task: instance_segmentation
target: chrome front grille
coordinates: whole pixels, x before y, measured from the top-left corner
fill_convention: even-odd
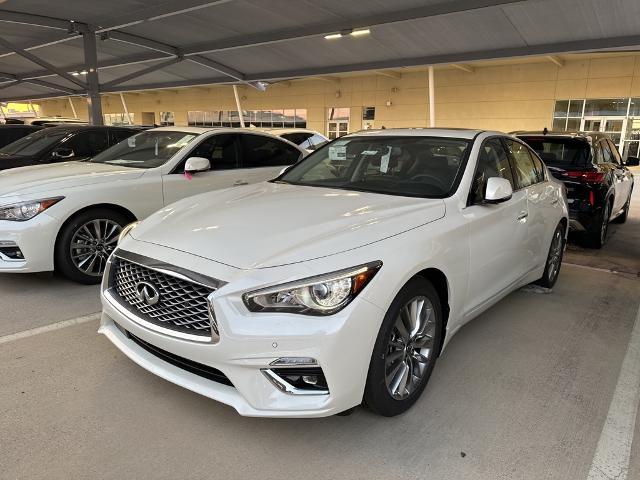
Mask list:
[[[154,325],[185,334],[213,338],[217,338],[219,333],[213,313],[209,308],[208,298],[217,288],[188,280],[183,274],[170,271],[170,266],[162,265],[145,266],[141,263],[131,261],[116,254],[112,259],[110,289],[118,302],[141,319]],[[157,291],[158,297],[155,304],[140,294],[141,285],[150,285]]]

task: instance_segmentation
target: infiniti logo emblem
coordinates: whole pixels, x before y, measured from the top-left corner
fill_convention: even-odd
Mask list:
[[[136,286],[136,294],[138,299],[142,302],[150,306],[152,306],[158,303],[160,299],[160,294],[156,288],[156,287],[149,283],[145,282],[139,282]]]

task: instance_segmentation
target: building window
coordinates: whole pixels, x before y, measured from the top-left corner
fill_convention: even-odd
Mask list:
[[[375,107],[363,107],[363,113],[362,120],[375,120]]]
[[[593,116],[626,116],[629,103],[629,99],[627,97],[622,99],[606,99],[586,100],[585,104],[584,113],[584,117]]]
[[[349,133],[350,108],[327,108],[327,135],[329,139],[334,139]]]
[[[104,114],[104,124],[107,125],[118,126],[127,125],[131,125],[135,124],[134,114],[130,112],[128,116],[126,113],[112,113],[110,114]]]
[[[243,111],[243,119],[246,126],[273,128],[306,128],[307,122],[307,109],[278,109],[272,110],[263,110]],[[187,112],[188,125],[193,126],[218,127],[240,127],[240,119],[237,110],[230,111],[211,111],[207,112],[197,111],[191,111]]]
[[[584,104],[584,100],[558,100],[555,104],[552,130],[557,131],[568,131],[579,130],[583,114]]]
[[[160,112],[160,126],[174,126],[175,124],[174,116],[174,112]]]

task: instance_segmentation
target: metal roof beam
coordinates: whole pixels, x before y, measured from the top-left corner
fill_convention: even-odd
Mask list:
[[[78,94],[84,92],[74,90],[70,88],[51,83],[46,81],[35,79],[22,79],[18,81],[21,82],[28,83],[32,84],[37,85],[54,90],[68,94]]]
[[[64,70],[54,66],[29,52],[0,37],[0,45],[7,49],[15,52],[19,55],[33,62],[69,81],[83,88],[87,88],[85,83],[75,78]]]
[[[162,19],[230,2],[231,0],[170,0],[158,5],[150,7],[122,16],[116,17],[99,25],[95,29],[96,33],[99,33],[131,26],[150,21]]]
[[[523,0],[451,0],[445,2],[407,9],[337,21],[269,32],[253,35],[243,35],[213,42],[202,43],[181,49],[185,56],[262,45],[328,34],[329,33],[380,25],[385,25],[460,12],[517,3],[523,3]]]
[[[184,59],[181,57],[176,57],[167,61],[161,62],[150,66],[146,68],[123,76],[102,84],[101,87],[106,88],[112,87],[126,82],[136,78],[141,77],[170,65],[181,62]]]
[[[40,43],[21,47],[23,50],[30,51],[62,43],[79,38],[81,36],[80,32],[75,34],[67,34],[62,37],[58,37],[44,43]],[[9,56],[17,54],[12,51],[10,52],[0,54],[0,58]]]
[[[428,65],[459,63],[467,61],[473,61],[532,56],[591,51],[627,47],[631,45],[640,45],[640,35],[632,35],[630,36],[583,40],[513,47],[491,50],[487,50],[408,58],[404,58],[372,62],[354,63],[350,64],[273,72],[266,72],[247,75],[246,81],[272,80],[311,76],[329,75],[350,72]]]
[[[454,63],[450,65],[452,66],[452,67],[465,72],[468,73],[474,73],[475,69],[472,66],[460,63]]]
[[[564,62],[559,56],[555,55],[550,55],[546,56],[546,58],[557,66],[559,67],[563,67],[564,66]]]
[[[38,15],[19,12],[3,10],[0,10],[0,22],[7,22],[61,30],[73,31],[75,22],[67,20]]]
[[[392,70],[380,70],[376,72],[379,75],[389,77],[395,79],[400,79],[402,78],[402,74],[403,73]]]

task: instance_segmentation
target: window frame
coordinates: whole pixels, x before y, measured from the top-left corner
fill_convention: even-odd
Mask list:
[[[485,138],[480,145],[476,162],[467,194],[466,207],[482,205],[482,203],[473,202],[472,196],[475,179],[478,172],[479,164],[480,152],[487,142],[497,139],[505,152],[513,180],[512,184],[513,192],[517,191],[515,187],[515,172],[513,167],[512,160],[504,140],[506,137],[499,135],[494,135]]]

